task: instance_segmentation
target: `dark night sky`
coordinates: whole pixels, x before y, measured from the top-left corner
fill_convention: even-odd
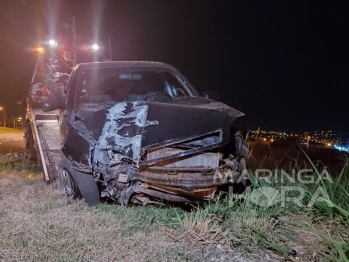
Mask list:
[[[5,104],[9,113],[18,114],[24,109],[16,105],[17,92],[28,90],[36,55],[30,50],[38,43],[48,37],[52,28],[59,28],[60,24],[54,22],[65,17],[76,16],[77,30],[83,40],[98,38],[98,42],[105,46],[104,55],[108,55],[108,37],[111,37],[113,60],[149,60],[166,62],[175,66],[187,77],[200,92],[210,89],[216,90],[221,94],[223,102],[246,113],[251,128],[261,127],[282,128],[336,129],[348,132],[349,128],[347,109],[349,81],[349,1],[256,1],[152,0],[142,1],[122,0],[93,1],[87,0],[0,0],[0,104]]]

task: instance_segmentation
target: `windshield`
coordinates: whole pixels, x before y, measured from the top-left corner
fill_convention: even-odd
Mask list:
[[[132,101],[147,101],[168,102],[172,100],[187,96],[193,96],[193,94],[188,86],[173,72],[165,69],[143,68],[100,68],[96,69],[86,70],[82,72],[77,85],[75,102],[77,107],[82,104],[101,103],[112,104],[117,102]]]

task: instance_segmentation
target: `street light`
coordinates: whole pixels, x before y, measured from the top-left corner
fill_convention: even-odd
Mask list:
[[[16,118],[18,119],[14,118],[14,125],[13,123],[15,129],[17,127],[15,126],[19,127],[16,125],[16,119],[17,121],[17,122],[21,122],[21,129],[23,126],[22,121],[22,117],[21,117]]]
[[[94,44],[91,46],[91,50],[95,51],[99,50],[99,46],[96,44]]]
[[[49,43],[50,47],[54,47],[58,46],[58,45],[56,41],[57,40],[52,39],[48,41],[48,45]]]
[[[39,53],[43,53],[44,52],[44,48],[40,47],[38,47],[37,50]]]
[[[0,106],[0,111],[3,111],[4,115],[4,118],[3,116],[4,121],[3,126],[6,127],[6,107],[2,106]]]

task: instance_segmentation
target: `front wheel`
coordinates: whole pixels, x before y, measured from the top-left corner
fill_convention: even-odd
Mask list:
[[[83,198],[90,206],[96,205],[100,203],[100,193],[96,181],[91,173],[84,173],[79,171],[72,168],[72,164],[71,160],[67,159],[61,151],[61,160],[58,169],[58,190],[66,195],[69,201],[76,198]]]
[[[75,181],[68,171],[68,170],[64,168],[60,170],[58,176],[58,190],[63,193],[64,193],[68,200],[69,201],[70,201],[77,198],[81,198],[81,194],[79,189]]]

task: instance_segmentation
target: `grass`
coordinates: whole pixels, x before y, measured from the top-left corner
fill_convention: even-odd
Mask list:
[[[24,156],[19,162],[0,154],[0,254],[0,261],[218,261],[349,261],[349,193],[349,182],[348,161],[339,173],[332,177],[331,181],[322,176],[322,170],[317,170],[312,160],[308,158],[308,164],[314,168],[314,183],[305,184],[287,179],[282,183],[274,175],[268,180],[258,178],[252,172],[253,184],[250,189],[238,197],[231,195],[220,195],[217,201],[213,201],[204,206],[170,207],[148,206],[131,206],[126,208],[104,203],[94,207],[89,207],[82,201],[74,201],[69,204],[56,190],[56,185],[45,185],[36,169],[31,166]],[[286,201],[282,206],[280,200],[280,192],[286,187],[296,186],[304,191],[304,196],[298,204]],[[308,205],[320,186],[322,189],[320,197],[312,205]],[[289,190],[284,194],[288,197],[298,197],[298,191]],[[297,169],[298,165],[292,165],[292,169]]]
[[[23,133],[23,130],[19,129],[10,128],[4,127],[0,127],[0,134],[14,134]]]
[[[22,171],[24,170],[28,172],[37,172],[38,170],[36,166],[30,161],[28,156],[26,154],[22,153],[12,153],[4,154],[0,153],[0,171],[4,171],[13,172]]]
[[[0,226],[0,257],[0,261],[160,261],[168,261],[174,256],[182,260],[198,261],[196,253],[181,243],[174,243],[168,239],[166,235],[149,224],[149,215],[144,208],[122,208],[103,204],[95,208],[88,207],[83,201],[75,201],[70,204],[55,190],[55,185],[45,185],[39,175],[24,178],[24,172],[19,176],[1,172]],[[175,250],[181,251],[175,255]]]

